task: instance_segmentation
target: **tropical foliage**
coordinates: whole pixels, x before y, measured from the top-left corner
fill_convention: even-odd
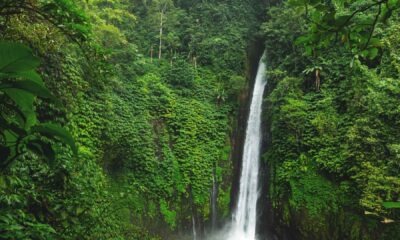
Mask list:
[[[230,219],[231,187],[238,162],[232,162],[242,127],[237,124],[247,100],[254,67],[249,64],[257,61],[264,45],[267,53],[268,85],[264,106],[265,152],[263,158],[268,166],[268,196],[271,200],[276,224],[275,229],[279,238],[288,227],[301,239],[397,239],[399,235],[400,169],[400,82],[400,47],[399,0],[334,0],[330,1],[308,0],[269,1],[247,0],[213,0],[209,1],[175,0],[1,0],[0,8],[0,239],[183,239],[194,230],[201,236],[212,222],[212,200],[217,202],[218,220]],[[213,185],[218,191],[217,199],[212,199]]]
[[[262,27],[267,39],[266,44],[270,59],[269,81],[273,88],[266,99],[266,117],[272,135],[265,159],[273,170],[270,194],[281,220],[299,231],[304,239],[395,239],[398,233],[399,210],[400,176],[398,148],[399,144],[399,111],[398,104],[400,87],[396,68],[398,27],[397,1],[333,1],[328,3],[323,1],[288,1],[268,9],[268,19]],[[289,20],[283,18],[288,15],[293,17]]]
[[[256,5],[243,11],[252,1],[216,2],[99,0],[89,1],[56,0],[22,1],[6,1],[0,2],[0,29],[2,40],[0,47],[1,146],[0,205],[0,239],[154,239],[167,238],[192,231],[192,216],[200,230],[210,217],[210,192],[213,183],[218,184],[220,217],[228,217],[230,181],[224,181],[233,172],[230,160],[230,135],[237,111],[239,95],[246,85],[246,48],[253,37],[252,30],[257,27]]]

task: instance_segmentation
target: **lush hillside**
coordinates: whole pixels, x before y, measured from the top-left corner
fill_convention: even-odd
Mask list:
[[[256,9],[261,9],[255,1],[174,1],[162,0],[152,1],[104,0],[82,1],[59,0],[19,1],[7,0],[0,3],[0,29],[2,40],[11,43],[20,42],[32,49],[32,54],[40,59],[40,65],[35,68],[57,103],[25,86],[17,92],[29,97],[30,104],[23,106],[11,92],[1,92],[2,121],[17,125],[19,111],[30,107],[30,115],[38,119],[30,126],[23,124],[24,134],[9,125],[1,125],[1,141],[3,153],[0,180],[0,239],[167,239],[170,235],[191,233],[193,217],[199,232],[210,219],[210,192],[213,182],[219,186],[218,205],[221,218],[227,217],[230,195],[230,181],[222,181],[231,175],[232,167],[230,160],[230,136],[236,121],[239,94],[246,86],[246,51],[257,27]],[[62,126],[74,137],[78,152],[73,154],[68,145],[62,144],[58,135],[37,133],[34,129],[46,123]],[[5,52],[11,49],[11,55],[21,50],[21,45],[0,46],[0,62],[8,61]],[[8,78],[22,81],[26,75],[10,74]],[[18,135],[18,141],[9,138],[8,133]],[[56,156],[48,159],[49,154]]]
[[[261,180],[268,191],[261,193],[260,210],[274,215],[257,222],[260,232],[270,227],[280,240],[290,233],[294,239],[399,240],[400,204],[400,0],[334,0],[330,1],[302,0],[277,1],[253,0],[0,0],[0,239],[101,239],[170,240],[191,239],[194,231],[199,239],[212,228],[217,228],[229,221],[239,187],[240,161],[249,95],[258,56],[262,55],[261,44],[266,48],[268,81],[263,108],[265,145]]]
[[[271,136],[264,158],[271,170],[270,193],[278,222],[292,227],[301,239],[399,239],[399,225],[400,161],[399,149],[400,143],[400,110],[399,106],[400,96],[398,41],[399,35],[398,1],[285,1],[267,10],[268,19],[262,26],[266,41],[266,49],[269,59],[269,94],[266,98],[265,117]]]

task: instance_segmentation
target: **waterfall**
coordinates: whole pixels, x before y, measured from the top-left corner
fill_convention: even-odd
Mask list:
[[[211,198],[211,232],[214,232],[216,227],[217,217],[217,203],[218,189],[218,185],[216,177],[216,168],[214,165],[213,170],[213,180]]]
[[[193,240],[197,240],[197,234],[195,220],[194,215],[192,215],[192,226],[193,236]]]
[[[244,149],[243,153],[241,174],[240,179],[240,185],[238,201],[233,217],[233,221],[229,235],[229,240],[256,240],[256,223],[257,215],[256,208],[258,197],[258,179],[261,142],[261,118],[263,95],[266,82],[265,74],[266,66],[264,62],[265,53],[260,60],[256,77],[247,125]]]

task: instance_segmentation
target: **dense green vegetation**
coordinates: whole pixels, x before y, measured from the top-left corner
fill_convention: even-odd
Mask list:
[[[299,239],[398,239],[400,234],[400,50],[400,0],[334,0],[330,1],[302,0],[275,1],[237,0],[0,0],[0,239],[179,239],[191,233],[193,220],[200,236],[211,222],[211,190],[214,182],[218,187],[218,218],[230,219],[230,195],[233,169],[232,156],[232,135],[236,131],[239,108],[249,88],[250,63],[248,48],[256,52],[255,39],[263,39],[267,53],[268,85],[264,108],[264,126],[268,136],[264,159],[269,171],[269,195],[274,211],[276,233],[280,236],[289,227]]]
[[[400,157],[399,153],[400,139],[399,123],[400,115],[399,100],[400,95],[398,51],[399,43],[399,19],[398,15],[399,1],[299,1],[284,2],[268,9],[268,20],[261,26],[266,38],[266,47],[269,59],[269,94],[266,100],[266,120],[272,135],[268,149],[264,157],[271,169],[270,196],[281,223],[293,227],[303,239],[398,239],[400,214],[398,210],[400,197]]]
[[[239,94],[246,86],[246,49],[258,24],[255,13],[258,3],[250,1],[212,1],[208,2],[160,0],[148,1],[110,0],[75,1],[69,0],[2,0],[0,4],[0,29],[2,40],[0,46],[1,118],[0,233],[1,239],[164,239],[174,234],[191,232],[193,215],[199,227],[210,218],[210,191],[213,181],[218,183],[220,217],[228,217],[230,181],[221,181],[231,175],[230,148],[230,134],[235,121]],[[4,68],[5,63],[21,51],[25,51],[21,58],[27,66],[12,72]],[[3,90],[3,85],[11,85],[12,90]]]

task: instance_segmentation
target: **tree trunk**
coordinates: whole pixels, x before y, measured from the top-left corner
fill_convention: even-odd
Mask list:
[[[174,65],[173,64],[173,51],[171,48],[170,53],[170,66]]]
[[[163,27],[163,23],[164,11],[163,9],[160,13],[160,23],[159,38],[159,59],[161,59],[162,55],[162,41]]]
[[[318,69],[316,69],[315,75],[316,79],[316,83],[315,81],[316,87],[316,91],[319,92],[320,90],[320,70]]]
[[[151,46],[150,54],[151,60],[152,63],[153,61],[153,53],[154,49],[153,51],[153,46]]]

